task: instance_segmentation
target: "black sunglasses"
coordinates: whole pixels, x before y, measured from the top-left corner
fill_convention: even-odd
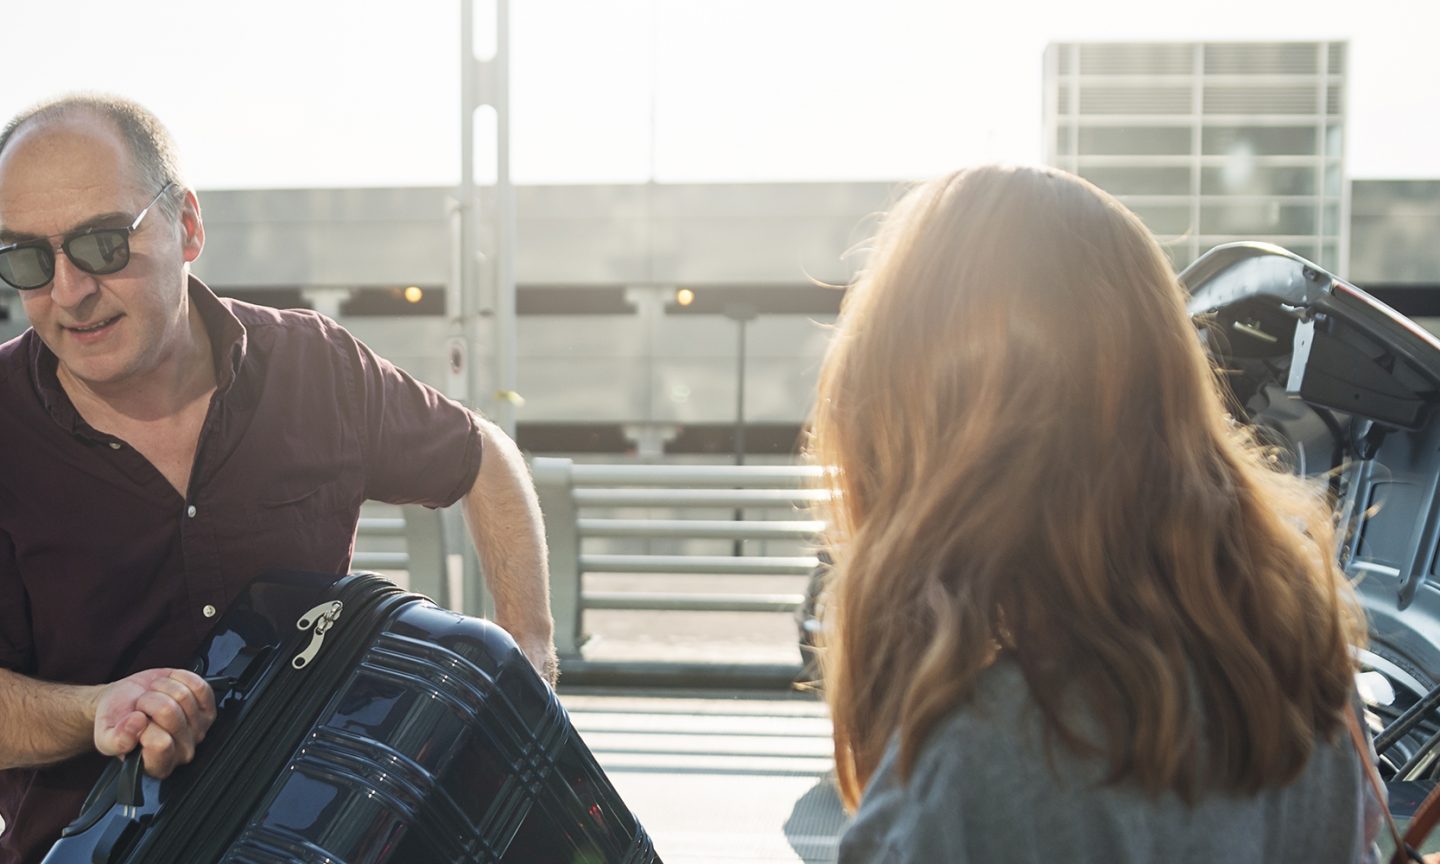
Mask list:
[[[129,238],[139,227],[147,214],[161,197],[176,184],[168,182],[126,228],[89,228],[65,237],[59,247],[77,268],[92,275],[104,275],[121,271],[130,261]],[[0,246],[0,280],[18,290],[31,290],[45,287],[55,276],[55,250],[47,239],[33,239]]]

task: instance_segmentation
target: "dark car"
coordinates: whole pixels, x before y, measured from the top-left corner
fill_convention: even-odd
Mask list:
[[[1363,654],[1362,688],[1375,716],[1390,729],[1376,740],[1386,780],[1431,780],[1437,773],[1435,746],[1440,740],[1433,709],[1440,693],[1424,701],[1440,681],[1440,425],[1434,410],[1440,401],[1440,339],[1355,286],[1276,246],[1239,242],[1211,249],[1180,275],[1190,294],[1189,306],[1208,348],[1226,372],[1236,418],[1256,424],[1261,437],[1294,471],[1327,481],[1340,515],[1338,560],[1355,586],[1368,617],[1370,644]]]

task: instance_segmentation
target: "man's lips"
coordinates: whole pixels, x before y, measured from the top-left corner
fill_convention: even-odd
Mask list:
[[[78,335],[88,335],[97,333],[107,328],[119,320],[124,315],[117,315],[85,325],[62,325],[62,328],[67,332]]]

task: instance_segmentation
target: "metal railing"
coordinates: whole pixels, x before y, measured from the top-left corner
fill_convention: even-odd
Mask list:
[[[807,552],[825,527],[822,521],[795,517],[827,494],[814,486],[820,470],[809,466],[724,466],[577,464],[568,459],[536,457],[531,466],[545,521],[550,558],[551,602],[556,628],[556,644],[563,663],[582,661],[585,612],[593,610],[720,612],[791,612],[804,600],[801,593],[701,593],[678,591],[607,591],[588,588],[585,577],[597,574],[656,574],[730,576],[807,576],[818,563],[813,554],[766,554],[775,542]],[[695,554],[690,548],[719,540],[746,541],[758,541],[762,555]],[[733,511],[735,519],[685,518],[699,511]],[[595,551],[594,545],[642,545],[643,551]],[[634,509],[666,513],[658,519],[614,515]]]
[[[445,538],[442,512],[421,506],[409,506],[381,509],[367,504],[359,520],[351,569],[380,571],[395,575],[410,590],[425,595],[448,607],[452,601],[447,575]],[[386,515],[373,515],[378,511]]]

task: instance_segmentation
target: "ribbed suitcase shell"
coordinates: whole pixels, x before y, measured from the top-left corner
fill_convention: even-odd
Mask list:
[[[193,762],[162,782],[143,778],[141,805],[125,807],[118,762],[101,778],[84,811],[44,860],[49,864],[161,864],[218,861],[227,864],[379,864],[383,862],[537,862],[642,864],[658,861],[647,835],[619,798],[558,702],[503,629],[444,609],[366,573],[348,577],[319,597],[317,575],[288,573],[263,576],[222,616],[194,668],[215,682],[220,714]],[[313,627],[301,631],[296,621],[334,596],[343,598],[343,609],[304,669],[292,663],[314,640]]]

